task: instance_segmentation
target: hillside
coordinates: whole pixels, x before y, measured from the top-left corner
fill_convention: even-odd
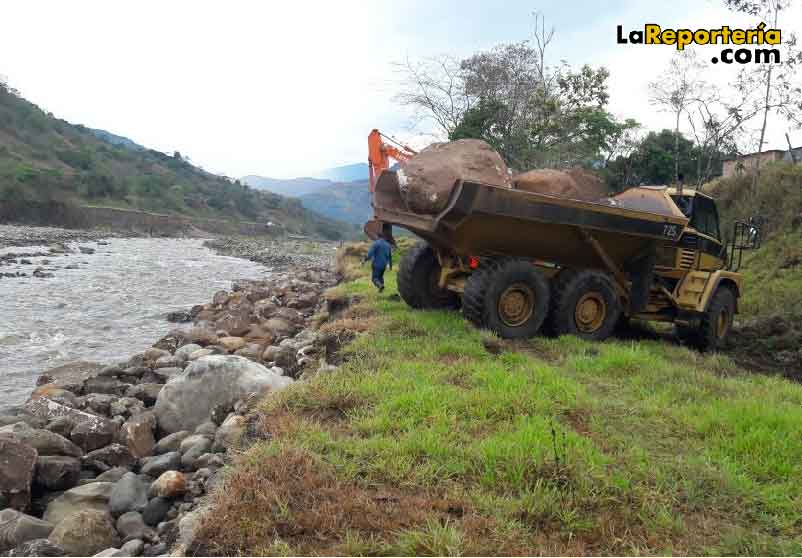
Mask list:
[[[363,224],[372,217],[372,209],[370,201],[369,183],[365,180],[360,182],[334,183],[328,187],[306,195],[302,195],[300,199],[304,207],[333,219],[359,225]]]
[[[745,254],[743,270],[745,291],[739,305],[741,327],[734,332],[733,353],[740,361],[756,369],[782,373],[790,377],[802,380],[802,274],[802,165],[780,162],[767,165],[762,171],[756,192],[751,194],[751,180],[748,176],[715,180],[707,189],[718,199],[722,220],[722,234],[729,235],[734,220],[758,215],[765,220],[762,248]]]
[[[236,181],[209,173],[189,163],[177,153],[170,155],[142,148],[127,138],[69,123],[47,113],[0,84],[0,200],[7,204],[22,204],[32,202],[50,202],[90,204],[200,217],[262,222],[272,221],[288,232],[336,238],[353,236],[353,227],[327,219],[305,209],[299,201],[252,189]]]

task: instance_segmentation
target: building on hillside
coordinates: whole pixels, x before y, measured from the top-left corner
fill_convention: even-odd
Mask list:
[[[751,174],[756,166],[758,158],[758,153],[752,153],[724,159],[723,163],[722,176],[725,178],[742,174]],[[767,163],[777,161],[784,161],[802,163],[802,147],[798,147],[791,150],[770,150],[762,152],[759,156],[761,167]]]

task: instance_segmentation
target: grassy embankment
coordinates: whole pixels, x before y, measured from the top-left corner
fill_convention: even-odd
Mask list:
[[[216,509],[204,525],[193,550],[198,553],[293,554],[796,554],[802,553],[802,386],[779,378],[745,373],[725,355],[705,355],[660,341],[588,343],[573,338],[539,339],[502,345],[500,355],[485,349],[488,336],[465,323],[458,312],[412,311],[396,298],[395,273],[388,274],[387,291],[379,296],[353,262],[348,267],[354,279],[338,287],[330,296],[351,298],[352,305],[323,327],[331,331],[363,331],[343,352],[346,361],[337,372],[300,384],[261,403],[254,430],[264,438],[243,454],[216,495]]]
[[[710,185],[722,213],[722,233],[732,231],[732,221],[754,215],[765,218],[764,234],[765,242],[758,251],[745,253],[743,271],[744,277],[744,292],[739,304],[739,328],[734,334],[731,355],[747,367],[781,373],[802,381],[802,164],[774,163],[764,167],[756,192],[752,190],[751,178],[747,176],[718,180]]]

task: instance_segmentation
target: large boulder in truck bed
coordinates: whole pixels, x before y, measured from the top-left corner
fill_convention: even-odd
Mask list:
[[[434,143],[403,164],[397,174],[400,192],[408,209],[416,213],[434,215],[444,210],[455,183],[459,180],[478,182],[499,187],[514,188],[526,191],[585,201],[596,201],[608,195],[608,189],[604,181],[592,173],[579,168],[566,170],[538,169],[527,171],[511,177],[507,167],[501,156],[485,141],[474,139],[465,139],[444,143]]]
[[[591,173],[582,169],[557,170],[553,169],[535,169],[513,176],[512,181],[516,189],[577,200],[596,201],[608,195],[608,188],[603,180]]]
[[[427,214],[436,214],[444,210],[456,181],[461,179],[510,188],[511,184],[507,167],[500,155],[485,141],[473,139],[463,139],[446,143],[435,143],[426,148],[403,164],[397,174],[401,194],[408,208],[413,212]]]

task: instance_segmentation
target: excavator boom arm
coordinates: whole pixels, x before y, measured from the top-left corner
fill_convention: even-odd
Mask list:
[[[375,129],[369,135],[368,139],[369,155],[369,169],[370,189],[371,195],[375,190],[375,184],[381,172],[390,168],[390,158],[402,163],[408,160],[417,153],[407,146],[400,143],[393,139],[383,135],[379,130]],[[385,142],[385,139],[397,145],[391,145]]]
[[[368,137],[369,155],[368,159],[369,167],[369,180],[372,205],[377,181],[382,172],[389,169],[391,159],[401,162],[407,161],[416,154],[414,150],[389,137],[382,134],[378,129],[373,129]],[[390,224],[380,222],[374,218],[365,224],[364,230],[369,238],[375,239],[380,236],[395,244],[392,233],[392,228]],[[385,139],[395,145],[386,144]]]

